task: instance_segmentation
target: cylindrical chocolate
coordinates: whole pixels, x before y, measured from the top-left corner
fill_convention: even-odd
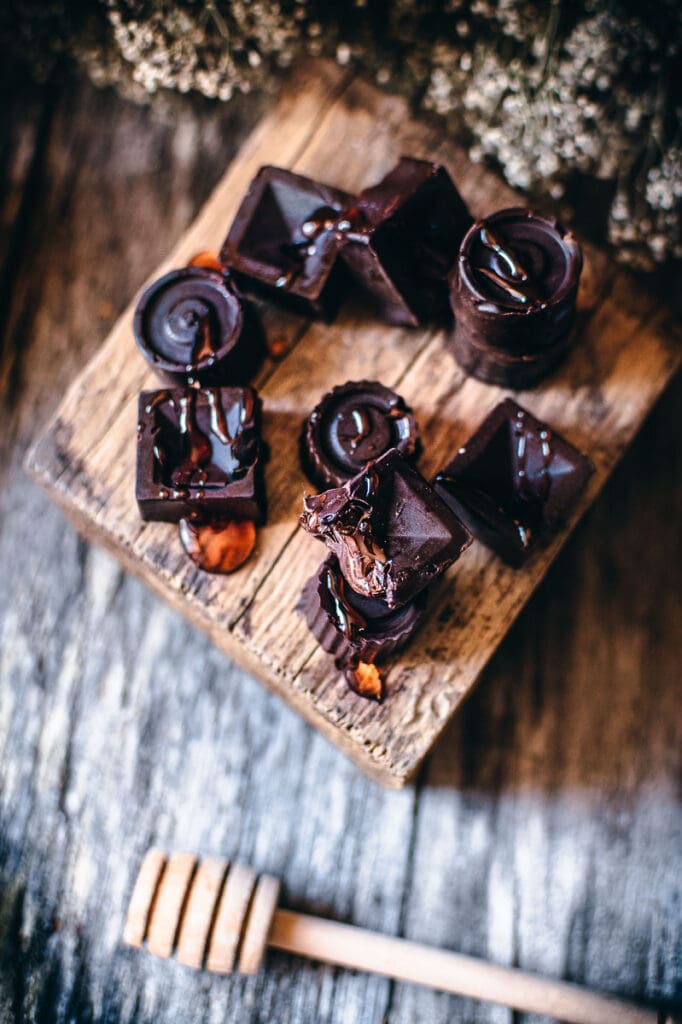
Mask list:
[[[187,267],[168,273],[151,284],[138,301],[133,320],[134,335],[139,349],[163,380],[173,383],[209,385],[243,383],[247,368],[253,360],[252,343],[244,329],[244,312],[241,300],[231,285],[220,272],[200,267]]]
[[[451,303],[456,323],[449,341],[457,360],[468,373],[489,383],[516,388],[530,387],[537,383],[553,369],[565,354],[572,340],[578,285],[582,264],[581,250],[571,232],[565,230],[552,218],[524,208],[513,208],[499,211],[475,223],[463,239],[456,267],[451,276]]]
[[[367,464],[392,448],[396,448],[407,457],[414,455],[418,444],[418,432],[412,411],[398,394],[378,382],[360,381],[340,385],[324,396],[305,422],[301,439],[301,458],[304,471],[312,483],[321,490],[341,485],[361,472]]]
[[[335,556],[329,556],[304,586],[298,608],[320,646],[335,658],[337,666],[342,669],[353,663],[381,661],[405,645],[421,620],[426,602],[426,592],[422,591],[419,595],[399,609],[391,610],[382,600],[359,595],[348,586],[342,576]]]

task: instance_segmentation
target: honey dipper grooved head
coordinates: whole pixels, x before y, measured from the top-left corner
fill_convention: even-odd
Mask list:
[[[179,853],[169,855],[159,849],[150,849],[146,855],[140,868],[129,905],[122,941],[139,949],[144,943],[150,952],[169,959],[175,953],[179,963],[198,969],[204,966],[214,972],[227,974],[237,969],[242,973],[253,974],[258,971],[263,958],[280,891],[280,881],[264,874],[259,880],[251,868],[237,864],[231,866],[221,858],[206,858],[199,863],[193,854]]]

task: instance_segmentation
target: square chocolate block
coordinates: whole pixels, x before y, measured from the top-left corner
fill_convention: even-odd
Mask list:
[[[343,210],[354,201],[353,197],[339,190],[281,168],[266,166],[261,168],[249,187],[221,249],[220,261],[231,269],[244,289],[253,289],[304,315],[331,320],[337,311],[347,274],[336,258],[344,241],[342,231],[337,230],[337,223],[343,223]]]
[[[361,192],[355,208],[348,213],[350,224],[348,243],[342,251],[342,258],[359,284],[377,300],[383,319],[390,323],[412,326],[427,322],[447,322],[450,318],[448,274],[455,263],[460,243],[472,221],[467,208],[445,168],[427,161],[403,157],[392,171],[378,184]]]
[[[262,448],[260,438],[260,403],[256,392],[248,387],[226,388],[179,388],[142,392],[139,396],[136,495],[142,519],[174,522],[187,518],[200,521],[211,519],[246,519],[262,522],[265,504],[262,476]]]
[[[452,510],[462,519],[477,538],[496,552],[511,566],[518,567],[523,564],[541,538],[552,531],[584,486],[594,470],[592,462],[571,444],[513,401],[507,399],[494,408],[478,429],[433,482],[435,489]]]
[[[469,532],[425,480],[395,448],[369,464],[363,472],[342,486],[304,499],[304,511],[301,517],[302,527],[320,540],[336,555],[342,575],[351,588],[364,597],[382,599],[390,609],[398,608],[411,600],[454,562],[471,541]]]

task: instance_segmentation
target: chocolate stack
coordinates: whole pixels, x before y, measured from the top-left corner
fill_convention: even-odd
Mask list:
[[[413,633],[424,611],[427,587],[455,562],[472,540],[468,530],[404,456],[393,447],[343,485],[305,498],[301,522],[304,529],[327,546],[331,554],[305,586],[299,607],[321,647],[336,658],[337,667],[345,672],[351,686],[363,695],[381,699],[383,694],[377,673],[366,669],[402,647]]]
[[[451,276],[451,301],[455,324],[449,340],[453,353],[466,372],[486,382],[514,388],[533,387],[557,366],[568,350],[575,321],[577,291],[582,265],[581,250],[575,238],[552,218],[524,208],[513,208],[497,212],[475,223],[463,239],[456,267]]]

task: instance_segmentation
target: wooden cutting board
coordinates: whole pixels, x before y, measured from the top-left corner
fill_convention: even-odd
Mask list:
[[[204,575],[185,558],[174,526],[140,521],[134,497],[137,394],[156,383],[135,347],[131,327],[134,298],[94,358],[76,380],[28,458],[27,466],[87,537],[106,546],[120,561],[211,637],[213,643],[261,679],[380,783],[400,787],[410,778],[476,680],[578,520],[595,497],[681,360],[671,315],[615,268],[609,255],[586,244],[580,296],[580,331],[575,349],[562,369],[535,391],[517,393],[518,400],[590,455],[597,469],[566,527],[520,571],[511,570],[476,541],[432,592],[428,620],[408,649],[386,668],[387,700],[380,706],[352,694],[294,609],[303,584],[320,563],[325,550],[297,526],[302,496],[309,487],[298,465],[297,446],[302,418],[333,384],[371,377],[397,389],[414,408],[425,447],[419,468],[428,477],[444,464],[506,392],[466,377],[448,354],[439,331],[398,329],[380,324],[356,296],[348,299],[334,325],[313,324],[269,309],[264,315],[269,343],[284,359],[268,359],[255,380],[264,401],[264,431],[272,453],[266,474],[270,520],[260,531],[255,557],[230,578]],[[521,201],[491,173],[468,162],[465,153],[437,127],[410,119],[405,101],[384,94],[332,64],[318,61],[296,68],[269,115],[257,127],[199,215],[154,277],[187,262],[198,250],[217,249],[252,177],[263,163],[275,163],[353,191],[378,180],[404,153],[444,162],[475,216]]]

